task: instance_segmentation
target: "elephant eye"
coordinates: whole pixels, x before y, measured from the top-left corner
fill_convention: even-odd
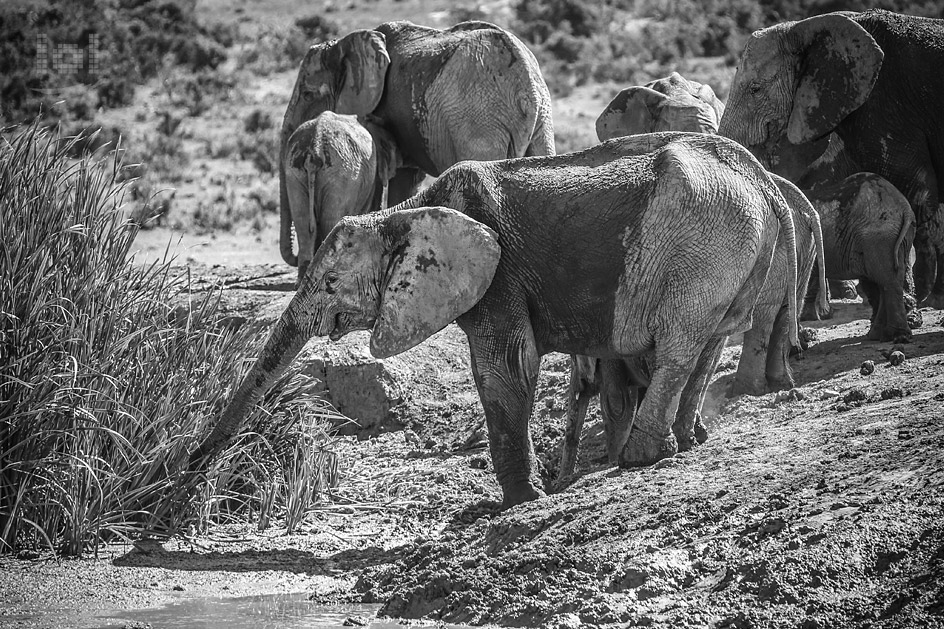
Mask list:
[[[750,84],[748,89],[751,95],[755,95],[761,91],[761,86],[758,82],[754,82]]]
[[[338,273],[330,271],[325,274],[324,278],[325,286],[325,292],[329,294],[333,294],[336,289],[336,284],[339,279]]]

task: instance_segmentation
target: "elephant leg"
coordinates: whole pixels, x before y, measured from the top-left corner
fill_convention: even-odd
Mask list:
[[[897,342],[910,342],[912,338],[912,333],[909,325],[905,302],[904,286],[894,278],[882,286],[882,307],[885,313],[884,319],[885,325],[881,340],[889,340]]]
[[[791,353],[791,345],[789,339],[790,321],[788,308],[783,305],[776,316],[770,338],[765,366],[765,376],[769,390],[780,390],[789,389],[794,386],[794,381],[789,364],[789,357]]]
[[[633,384],[627,362],[621,359],[600,360],[600,398],[601,416],[606,440],[608,460],[610,464],[618,464],[619,455],[629,438],[638,404],[639,388]]]
[[[317,226],[311,219],[313,212],[310,206],[311,200],[308,187],[309,183],[307,170],[288,167],[286,171],[286,185],[292,219],[298,244],[298,284],[300,284],[305,275],[314,255]]]
[[[693,372],[682,393],[675,421],[673,425],[673,431],[678,442],[679,451],[686,451],[707,440],[708,433],[701,420],[701,411],[711,378],[717,367],[726,340],[723,336],[708,342],[701,354]]]
[[[587,410],[591,397],[599,392],[599,360],[591,357],[571,355],[571,374],[568,394],[567,419],[562,449],[558,479],[558,485],[574,473],[579,447],[579,441]]]
[[[657,347],[655,363],[650,384],[636,415],[629,438],[620,455],[619,467],[633,467],[651,464],[661,459],[673,456],[678,452],[678,444],[672,430],[684,387],[692,376],[706,342],[694,342],[695,354],[683,351],[672,351]],[[692,348],[693,342],[677,341],[672,345],[679,348]]]
[[[916,329],[921,327],[923,323],[923,317],[918,307],[918,302],[916,298],[915,281],[909,254],[905,256],[904,267],[904,276],[903,289],[907,323],[910,329]]]
[[[415,195],[426,175],[423,171],[417,168],[399,168],[394,176],[389,180],[387,190],[387,207],[392,207]]]
[[[472,371],[485,414],[492,460],[498,480],[503,492],[503,504],[505,508],[543,496],[529,426],[540,362],[530,325],[525,324],[507,334],[498,335],[470,333],[466,330],[470,345]]]
[[[936,272],[935,281],[931,293],[925,301],[924,305],[937,309],[944,309],[944,254],[938,253],[936,257]]]
[[[882,304],[882,291],[879,285],[870,279],[866,278],[861,278],[859,284],[859,289],[871,307],[872,313],[870,320],[870,328],[866,338],[873,340],[879,340],[881,337],[881,330],[885,323],[885,313]]]
[[[752,328],[744,333],[741,353],[731,394],[735,396],[744,394],[755,395],[762,395],[768,391],[767,360],[773,330],[777,315],[782,306],[782,302],[772,299],[768,290],[761,295],[755,308]]]

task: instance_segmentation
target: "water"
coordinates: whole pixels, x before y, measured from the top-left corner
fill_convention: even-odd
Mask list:
[[[311,603],[306,593],[285,594],[229,598],[212,598],[188,600],[169,604],[160,608],[111,612],[103,620],[108,624],[98,625],[98,629],[119,629],[129,627],[150,625],[154,629],[188,628],[193,629],[342,629],[344,620],[353,615],[371,619],[380,605],[349,605],[327,606]],[[401,627],[396,621],[375,619],[370,622],[371,629]]]

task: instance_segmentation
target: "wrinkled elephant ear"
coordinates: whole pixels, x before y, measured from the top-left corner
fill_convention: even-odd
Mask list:
[[[596,121],[596,129],[598,138],[601,142],[616,137],[651,132],[653,124],[657,116],[657,109],[667,100],[667,96],[648,87],[634,86],[623,90],[613,99]]]
[[[384,87],[386,74],[390,61],[383,33],[371,30],[359,30],[351,33],[338,41],[338,49],[343,67],[343,75],[338,93],[336,111],[339,113],[363,116],[373,111],[380,102]]]
[[[798,53],[798,62],[802,72],[787,127],[787,137],[791,143],[797,144],[816,139],[831,131],[848,115],[866,101],[878,77],[884,57],[882,49],[867,31],[844,15],[833,13],[806,19],[796,23],[790,31],[789,37]]]
[[[384,220],[381,230],[388,245],[388,272],[379,312],[370,338],[370,352],[374,356],[382,359],[408,350],[438,331],[475,305],[488,289],[498,265],[500,252],[496,234],[488,227],[455,210],[439,207],[425,207],[393,212]]]
[[[716,95],[712,88],[706,84],[701,84],[695,95],[698,99],[708,104],[714,112],[717,117],[713,124],[716,130],[724,113],[724,105],[720,99]]]

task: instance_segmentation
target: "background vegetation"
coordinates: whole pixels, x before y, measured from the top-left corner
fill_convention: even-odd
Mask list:
[[[332,411],[304,394],[305,379],[291,371],[265,402],[272,415],[256,410],[247,431],[213,467],[204,486],[175,473],[239,379],[260,341],[257,330],[228,328],[220,317],[214,296],[195,297],[170,260],[148,265],[136,264],[130,251],[140,230],[160,226],[191,233],[250,232],[266,250],[277,251],[277,132],[299,61],[309,45],[390,19],[411,19],[440,27],[466,19],[487,19],[512,29],[534,50],[555,98],[559,151],[574,149],[593,143],[592,120],[617,90],[677,71],[708,84],[724,99],[744,40],[755,28],[834,10],[878,7],[944,18],[942,3],[929,0],[519,0],[509,3],[349,0],[343,8],[328,1],[318,14],[306,3],[269,0],[265,3],[177,0],[10,0],[0,4],[0,125],[29,124],[5,130],[0,141],[0,380],[0,551],[42,545],[75,555],[102,540],[254,513],[261,525],[279,515],[290,529],[339,479],[326,427]],[[90,47],[90,33],[98,33],[99,72],[62,75],[35,66],[37,35]]]

